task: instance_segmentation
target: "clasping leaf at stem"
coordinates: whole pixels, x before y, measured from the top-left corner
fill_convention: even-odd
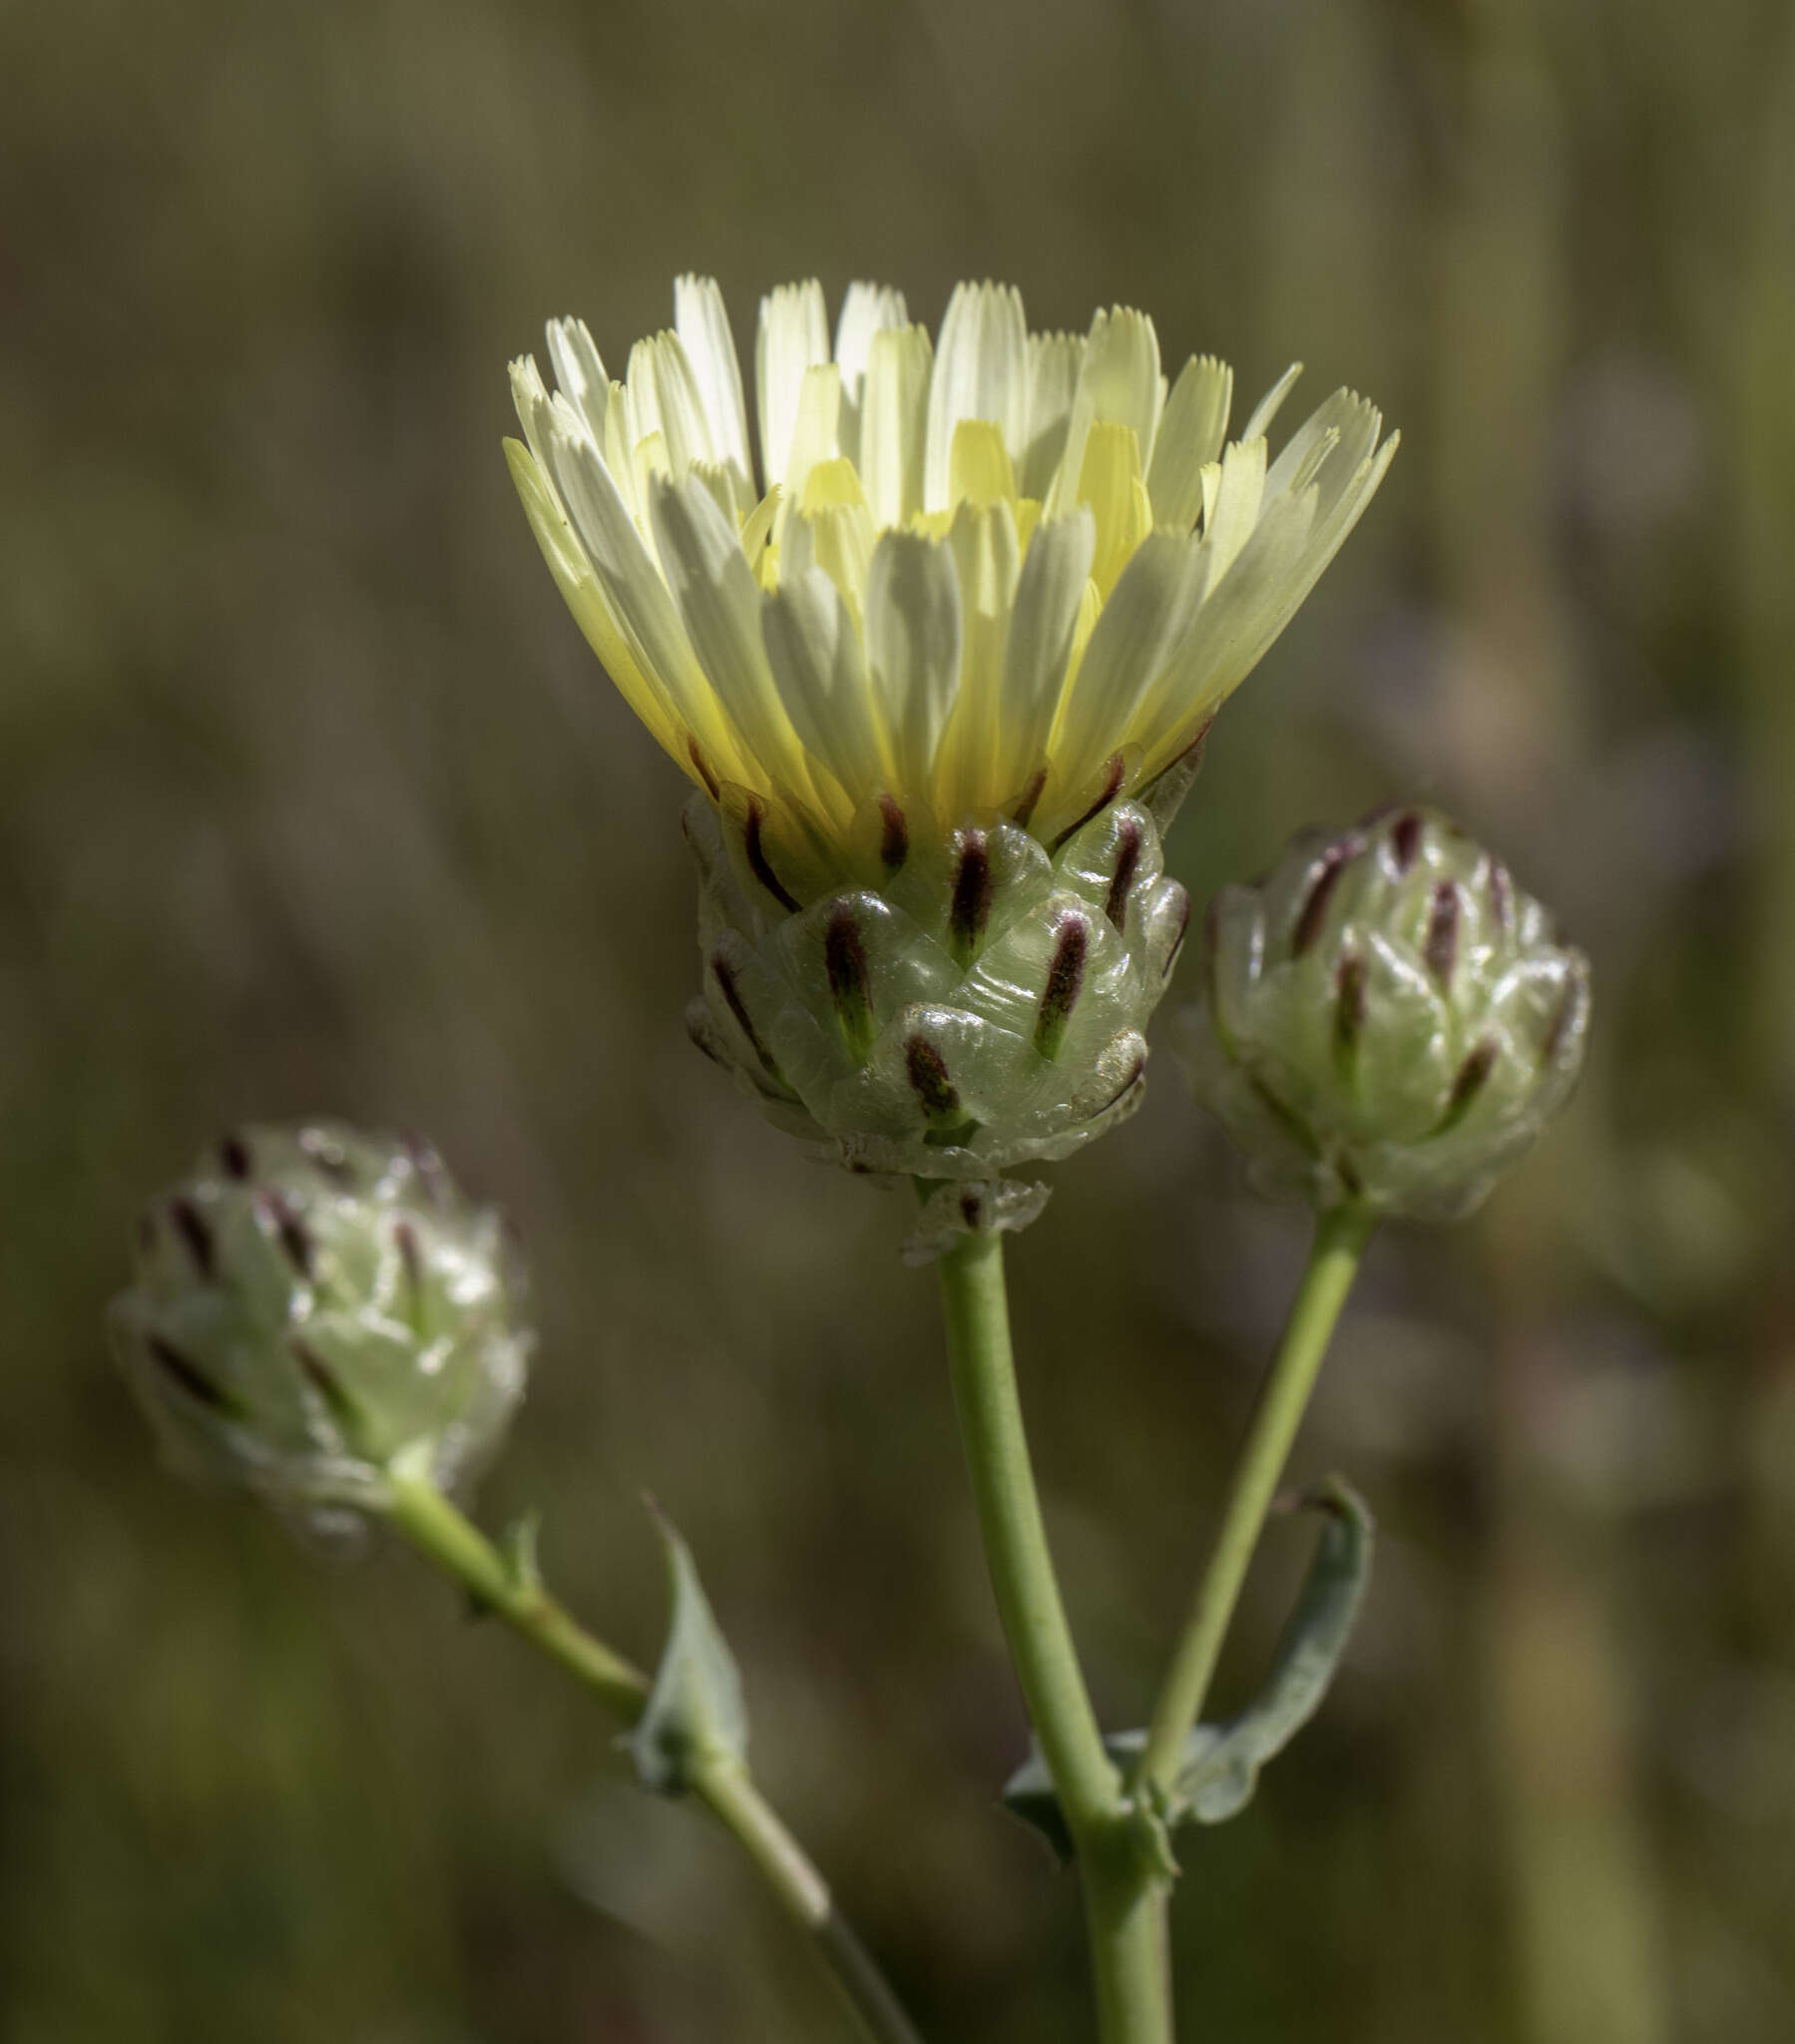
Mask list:
[[[1327,1515],[1302,1590],[1281,1636],[1271,1673],[1258,1696],[1240,1715],[1224,1724],[1200,1724],[1191,1731],[1167,1793],[1153,1798],[1165,1823],[1220,1823],[1238,1813],[1252,1799],[1261,1766],[1281,1752],[1320,1708],[1349,1641],[1369,1578],[1374,1532],[1371,1513],[1356,1491],[1337,1475],[1300,1500]],[[1062,1860],[1072,1857],[1072,1841],[1043,1759],[1037,1752],[1007,1783],[1003,1799],[1014,1814],[1042,1831]],[[1135,1766],[1147,1740],[1143,1730],[1108,1736],[1105,1748],[1127,1775]]]
[[[636,1727],[621,1743],[632,1756],[643,1787],[673,1797],[685,1792],[701,1770],[745,1766],[748,1725],[739,1672],[703,1592],[688,1547],[671,1523],[657,1510],[655,1515],[668,1555],[672,1601],[671,1628],[648,1702]]]

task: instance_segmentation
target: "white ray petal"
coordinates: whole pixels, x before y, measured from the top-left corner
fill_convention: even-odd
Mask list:
[[[589,557],[572,528],[554,484],[529,449],[507,439],[507,459],[527,517],[552,574],[577,623],[626,702],[662,746],[695,781],[701,776],[684,744],[682,729],[659,680],[638,662],[598,582]]]
[[[761,635],[760,593],[743,557],[736,530],[697,475],[650,486],[651,515],[669,586],[696,659],[753,759],[775,782],[806,794],[816,789],[768,664]]]
[[[1374,449],[1382,421],[1379,409],[1344,387],[1330,395],[1293,434],[1269,471],[1266,486],[1267,496],[1298,490],[1317,478],[1323,481],[1321,516],[1326,519],[1340,493]]]
[[[961,501],[956,510],[947,540],[959,588],[962,646],[958,691],[937,763],[937,782],[944,816],[951,817],[968,808],[992,806],[1019,792],[1004,779],[1003,683],[1012,611],[1022,558],[1011,502],[1001,496],[990,502]],[[973,422],[962,422],[961,434],[978,429]]]
[[[837,323],[834,355],[841,377],[840,450],[845,457],[857,464],[860,457],[860,426],[864,379],[873,337],[879,332],[901,328],[909,322],[903,293],[893,287],[857,280],[847,285]]]
[[[596,437],[603,445],[604,417],[609,395],[609,378],[586,323],[573,317],[548,321],[545,330],[549,354],[559,387],[588,421]]]
[[[949,550],[916,533],[887,531],[876,546],[868,579],[864,633],[869,673],[892,743],[895,773],[901,788],[927,790],[939,739],[951,709],[960,666],[961,624],[957,578]]]
[[[1143,476],[1151,456],[1160,400],[1159,351],[1150,317],[1127,308],[1117,307],[1094,316],[1073,399],[1066,444],[1049,509],[1057,513],[1070,510],[1078,498],[1088,436],[1099,423],[1125,425],[1134,431]]]
[[[820,283],[812,279],[777,287],[761,299],[756,346],[757,404],[764,486],[783,485],[806,370],[830,359],[825,303]]]
[[[528,447],[540,471],[544,485],[553,491],[554,486],[549,470],[549,442],[552,413],[552,402],[535,359],[529,356],[514,358],[509,366],[514,405]]]
[[[942,323],[929,394],[924,477],[924,507],[933,511],[949,507],[951,450],[955,426],[966,417],[996,422],[1013,456],[1025,446],[1028,424],[1029,377],[1026,322],[1021,294],[1014,287],[989,283],[957,285]]]
[[[714,693],[697,663],[668,586],[589,433],[557,429],[550,443],[553,476],[611,611],[638,667],[657,678],[678,718],[698,739],[715,766],[727,773],[739,772],[734,735],[722,721]],[[700,481],[691,485],[710,501]]]
[[[692,365],[676,332],[667,331],[637,342],[631,353],[629,384],[640,438],[658,429],[664,434],[670,471],[675,476],[683,475],[694,462],[709,462],[715,457],[707,417]]]
[[[1249,418],[1240,436],[1241,440],[1248,441],[1266,434],[1287,396],[1302,372],[1303,363],[1293,362],[1262,397]]]
[[[1218,458],[1223,447],[1233,382],[1231,369],[1213,356],[1190,357],[1173,386],[1161,416],[1146,479],[1155,524],[1190,530],[1202,508],[1201,469]]]
[[[785,502],[789,505],[800,503],[811,472],[818,464],[833,461],[839,453],[839,420],[841,404],[840,371],[832,361],[824,361],[806,370],[801,385],[783,483]]]
[[[748,443],[743,388],[738,357],[719,285],[711,277],[686,274],[676,279],[674,287],[675,326],[701,393],[715,457],[738,469],[743,489],[751,493],[753,472]]]
[[[612,380],[604,424],[604,437],[598,448],[632,518],[646,538],[645,507],[638,488],[636,451],[640,441],[628,388],[623,382]]]
[[[1158,702],[1149,708],[1160,729],[1149,745],[1145,771],[1152,773],[1175,758],[1198,724],[1226,699],[1275,642],[1352,530],[1381,483],[1401,437],[1394,434],[1358,463],[1342,483],[1331,485],[1331,508],[1321,512],[1326,475],[1299,493],[1285,493],[1269,499],[1252,534],[1221,586],[1205,598],[1189,636],[1161,683]]]
[[[818,568],[786,569],[778,588],[762,601],[761,626],[764,648],[787,713],[800,742],[828,765],[858,806],[878,796],[890,775],[875,718],[858,629],[834,582]]]
[[[1005,798],[1023,793],[1031,777],[1043,767],[1067,677],[1081,605],[1087,589],[1096,542],[1096,522],[1089,508],[1081,506],[1065,517],[1043,521],[1034,534],[1018,580],[1006,653],[1002,723],[1007,759],[1004,779],[1015,784]]]
[[[821,567],[840,590],[856,620],[862,615],[865,585],[877,536],[857,473],[844,458],[817,464],[806,478],[803,497],[784,522],[781,544],[781,576]]]
[[[1135,713],[1190,628],[1200,592],[1199,542],[1193,537],[1162,530],[1147,534],[1117,583],[1098,620],[1052,739],[1053,751],[1071,774],[1096,769],[1109,755],[1132,738]]]
[[[858,396],[873,336],[876,332],[903,327],[909,323],[904,293],[891,286],[857,280],[848,284],[838,318],[834,355],[841,372],[844,392]]]
[[[862,391],[859,470],[875,524],[883,528],[900,525],[922,507],[927,410],[931,380],[932,346],[926,329],[916,325],[879,331],[871,339]]]
[[[1028,340],[1029,378],[1029,406],[1024,448],[1018,460],[1019,487],[1023,496],[1046,501],[1065,450],[1073,401],[1088,344],[1084,335],[1061,332],[1032,333]]]
[[[1265,492],[1268,453],[1263,437],[1229,444],[1223,452],[1213,495],[1206,512],[1202,540],[1205,568],[1205,588],[1213,591],[1246,544],[1258,519]]]

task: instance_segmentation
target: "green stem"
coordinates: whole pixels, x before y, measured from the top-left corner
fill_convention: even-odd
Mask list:
[[[649,1678],[592,1636],[541,1586],[520,1578],[497,1548],[430,1481],[394,1476],[388,1522],[428,1559],[462,1584],[483,1609],[489,1610],[586,1686],[613,1716],[630,1726],[640,1717],[651,1689]]]
[[[1164,1939],[1164,1884],[1141,1852],[1086,1687],[1056,1577],[1026,1439],[1010,1336],[1001,1234],[972,1235],[942,1257],[938,1265],[954,1397],[996,1600],[1031,1721],[1073,1837],[1083,1880],[1104,2044],[1171,2044],[1171,2014]]]
[[[541,1585],[521,1576],[490,1541],[431,1482],[395,1475],[387,1519],[423,1556],[461,1583],[479,1603],[583,1683],[613,1716],[629,1727],[639,1720],[652,1687],[646,1676],[587,1632]],[[739,1764],[703,1766],[694,1772],[690,1788],[737,1839],[790,1917],[807,1934],[856,2013],[871,2044],[920,2044],[915,2031],[872,1957],[834,1905],[828,1885]]]
[[[1169,1788],[1188,1736],[1199,1717],[1246,1574],[1336,1324],[1376,1218],[1357,1207],[1341,1207],[1319,1217],[1308,1264],[1233,1472],[1216,1540],[1155,1708],[1137,1776],[1140,1783]]]
[[[827,1884],[742,1768],[700,1771],[692,1788],[744,1847],[789,1914],[812,1937],[823,1960],[859,2016],[868,2037],[878,2044],[919,2044],[918,2035],[877,1964],[852,1927],[836,1907]]]

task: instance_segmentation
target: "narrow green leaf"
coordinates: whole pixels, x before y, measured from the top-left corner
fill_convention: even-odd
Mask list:
[[[1314,1556],[1263,1690],[1241,1715],[1225,1725],[1199,1724],[1189,1735],[1170,1790],[1154,1813],[1171,1825],[1186,1820],[1216,1824],[1238,1813],[1252,1797],[1260,1768],[1281,1751],[1319,1709],[1345,1651],[1369,1580],[1374,1530],[1369,1507],[1342,1478],[1333,1477],[1301,1501],[1327,1514]],[[1040,1832],[1063,1864],[1073,1857],[1073,1843],[1048,1769],[1037,1748],[1006,1785],[1002,1799],[1013,1814]],[[1107,1736],[1105,1747],[1126,1778],[1132,1778],[1147,1737],[1139,1730]]]
[[[671,1629],[643,1717],[621,1743],[631,1754],[644,1788],[673,1797],[685,1791],[698,1766],[743,1763],[749,1732],[739,1672],[703,1593],[688,1547],[659,1510],[654,1512],[668,1555],[672,1601]]]
[[[1245,1711],[1224,1727],[1200,1726],[1192,1731],[1169,1797],[1174,1816],[1190,1815],[1199,1823],[1217,1823],[1235,1815],[1252,1797],[1261,1766],[1283,1750],[1320,1708],[1350,1638],[1369,1577],[1373,1545],[1373,1520],[1366,1504],[1342,1478],[1331,1478],[1303,1501],[1327,1515],[1302,1591],[1282,1634],[1272,1670],[1261,1693]]]

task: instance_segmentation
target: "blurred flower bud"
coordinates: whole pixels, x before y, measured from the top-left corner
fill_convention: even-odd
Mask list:
[[[1260,884],[1221,888],[1206,919],[1203,997],[1184,1017],[1183,1034],[1196,1095],[1218,1114],[1264,1192],[1299,1195],[1322,1209],[1349,1202],[1415,1218],[1452,1219],[1470,1212],[1537,1137],[1571,1092],[1581,1063],[1590,1009],[1587,960],[1557,940],[1547,911],[1517,888],[1505,865],[1438,812],[1408,808],[1383,813],[1344,833],[1302,832]]]
[[[495,1210],[469,1205],[429,1148],[325,1124],[297,1128],[252,1128],[229,1138],[145,1214],[132,1286],[115,1301],[111,1317],[116,1352],[171,1461],[186,1475],[240,1484],[283,1506],[382,1509],[394,1464],[447,1488],[495,1449],[522,1389],[532,1336],[519,1320],[524,1278]]]
[[[1144,804],[1103,799],[1094,815],[1049,846],[1002,816],[919,833],[893,808],[879,884],[825,885],[804,900],[770,893],[753,837],[694,798],[686,828],[701,870],[700,940],[705,960],[704,993],[687,1015],[697,1045],[730,1071],[776,1124],[826,1146],[850,1169],[960,1182],[994,1180],[1010,1166],[1067,1157],[1134,1110],[1143,1094],[1144,1027],[1165,986],[1189,917],[1185,890],[1163,874],[1158,825]]]

